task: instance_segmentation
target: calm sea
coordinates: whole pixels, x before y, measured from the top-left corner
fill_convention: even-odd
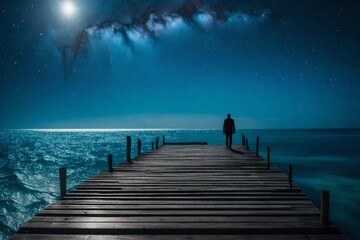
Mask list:
[[[127,134],[133,137],[133,151],[132,156],[136,156],[135,140],[141,137],[143,144],[143,151],[151,150],[151,142],[155,140],[156,136],[166,135],[167,141],[206,141],[211,144],[223,144],[224,138],[221,131],[216,130],[49,130],[0,130],[0,239],[6,239],[16,231],[20,225],[30,219],[35,213],[56,200],[59,194],[58,168],[67,166],[69,178],[69,188],[73,187],[99,171],[107,168],[107,154],[112,153],[116,164],[123,161],[125,157],[125,143]],[[360,129],[349,129],[345,130],[242,130],[249,138],[250,149],[254,150],[256,136],[260,136],[261,155],[265,156],[266,145],[271,145],[271,162],[286,172],[288,164],[293,164],[294,179],[314,202],[319,206],[320,190],[327,189],[331,191],[331,218],[349,235],[354,239],[360,239],[357,229],[360,224]],[[240,143],[241,135],[239,129],[234,138],[236,143]]]

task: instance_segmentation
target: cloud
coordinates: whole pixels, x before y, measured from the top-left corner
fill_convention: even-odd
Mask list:
[[[269,13],[267,10],[246,12],[239,7],[217,4],[217,5],[201,1],[184,1],[180,4],[173,4],[173,6],[166,4],[151,4],[146,7],[140,7],[133,1],[129,1],[127,6],[122,6],[100,21],[95,21],[89,24],[77,33],[72,43],[62,46],[61,50],[63,57],[63,68],[68,69],[67,65],[73,61],[66,58],[75,58],[82,52],[86,52],[86,48],[91,40],[100,40],[107,37],[112,37],[121,38],[121,45],[118,47],[124,47],[134,51],[137,43],[143,41],[160,37],[162,33],[179,28],[185,25],[190,26],[190,28],[198,31],[209,30],[211,27],[223,24],[252,25],[256,25],[260,24],[268,19]],[[123,14],[123,8],[129,8],[129,14]],[[70,55],[69,51],[73,52]]]

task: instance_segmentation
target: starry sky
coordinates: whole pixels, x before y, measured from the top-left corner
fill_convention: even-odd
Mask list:
[[[344,0],[245,0],[241,1],[219,0],[26,0],[14,1],[0,0],[0,128],[220,128],[227,113],[231,113],[238,128],[360,128],[360,1]]]

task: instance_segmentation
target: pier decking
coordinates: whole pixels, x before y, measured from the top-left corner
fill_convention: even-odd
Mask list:
[[[257,239],[314,239],[347,239],[335,225],[326,225],[320,222],[320,212],[294,182],[290,192],[289,188],[288,176],[272,165],[268,171],[266,161],[262,158],[257,158],[255,153],[246,150],[244,146],[236,145],[235,149],[244,154],[228,150],[222,145],[186,144],[184,145],[166,145],[158,149],[141,155],[133,160],[133,164],[126,162],[115,167],[113,172],[104,171],[78,185],[76,190],[69,192],[65,197],[46,208],[21,227],[18,233],[11,239],[173,239]]]

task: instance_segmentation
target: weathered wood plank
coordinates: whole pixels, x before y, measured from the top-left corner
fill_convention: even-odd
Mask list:
[[[44,210],[141,210],[202,210],[288,210],[298,208],[302,208],[315,211],[318,209],[314,206],[308,205],[299,205],[295,206],[287,205],[270,205],[266,204],[260,205],[202,205],[176,205],[158,204],[156,205],[53,205],[49,206]]]
[[[59,205],[129,205],[127,204],[136,205],[149,205],[153,204],[180,205],[178,204],[185,205],[239,205],[243,204],[262,205],[266,204],[269,205],[308,205],[313,206],[313,204],[307,200],[291,200],[293,201],[287,200],[279,200],[275,201],[271,199],[267,201],[255,201],[257,200],[249,201],[217,201],[205,201],[197,200],[199,201],[176,200],[172,201],[162,200],[153,201],[153,200],[146,201],[136,200],[137,201],[131,200],[116,200],[112,201],[104,200],[63,200],[57,201],[51,205]]]
[[[248,223],[255,222],[259,223],[264,222],[314,222],[318,223],[318,217],[314,216],[305,216],[301,217],[297,216],[293,217],[284,216],[280,217],[268,216],[248,216],[244,217],[232,216],[223,216],[219,217],[209,216],[204,217],[198,216],[190,216],[192,217],[184,216],[167,216],[134,217],[130,216],[124,217],[64,217],[42,216],[36,216],[31,219],[31,222],[91,222],[95,223],[100,222],[107,222],[111,223],[120,222],[159,222],[157,223],[166,222],[175,222],[173,223],[182,222],[222,222],[243,222]]]
[[[121,195],[123,196],[72,196],[64,197],[65,200],[105,200],[109,201],[124,200],[136,201],[137,200],[148,201],[155,200],[178,201],[184,200],[201,201],[205,200],[206,201],[215,201],[220,200],[224,201],[229,200],[247,201],[254,200],[260,200],[267,201],[276,199],[287,200],[294,200],[292,199],[301,200],[306,200],[306,197],[296,197],[290,196],[292,197],[276,196],[259,196],[261,197],[253,196],[249,196],[245,197],[228,195],[229,196],[218,196],[214,195],[210,196],[176,196],[178,197],[165,195],[165,196],[150,195],[146,196],[142,195],[138,196],[127,196]]]
[[[42,234],[19,234],[11,238],[11,240],[48,240],[46,239],[55,240],[61,240],[65,239],[70,240],[132,240],[170,240],[168,239],[177,240],[235,240],[239,239],[244,240],[275,240],[273,239],[282,240],[346,240],[350,239],[342,234],[334,234],[312,235],[304,235],[306,234],[299,235],[268,235],[68,235],[70,234],[65,235],[57,234],[58,235]]]
[[[47,222],[28,222],[20,229],[20,233],[37,233],[38,229],[41,228],[43,233],[62,234],[66,233],[75,234],[151,234],[180,234],[184,232],[191,234],[276,234],[282,233],[287,234],[298,234],[303,233],[310,234],[333,233],[341,233],[336,226],[325,227],[320,223],[175,223],[119,223],[90,223],[86,222],[76,223],[69,223],[55,222],[51,223]]]
[[[57,215],[62,216],[110,216],[114,217],[117,216],[320,216],[319,211],[315,210],[295,210],[297,209],[281,210],[276,209],[274,210],[202,210],[204,211],[196,210],[160,210],[162,211],[149,209],[145,211],[143,210],[63,210],[59,211],[55,210],[46,210],[46,209],[36,214],[39,216],[53,216]]]

